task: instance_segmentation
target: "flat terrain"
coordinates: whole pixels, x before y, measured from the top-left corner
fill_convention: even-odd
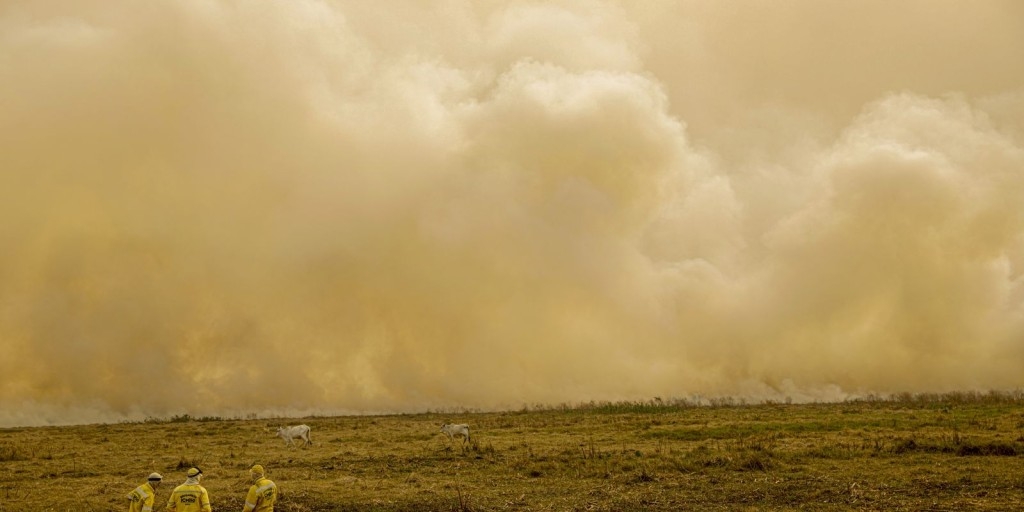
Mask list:
[[[128,509],[124,496],[154,470],[166,476],[158,492],[156,510],[162,510],[171,488],[184,480],[184,470],[193,465],[202,467],[215,511],[243,509],[248,466],[261,462],[282,490],[278,511],[378,510],[382,511],[607,510],[1021,510],[1024,506],[1024,400],[986,394],[798,405],[694,405],[652,403],[602,404],[508,412],[243,420],[178,417],[165,421],[103,425],[0,429],[0,511],[100,511]],[[314,445],[307,448],[289,447],[273,435],[277,425],[310,424]],[[473,433],[471,444],[451,443],[438,430],[442,422],[469,422]]]

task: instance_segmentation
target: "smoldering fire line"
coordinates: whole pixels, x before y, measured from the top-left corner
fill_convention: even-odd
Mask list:
[[[833,400],[868,393],[1020,388],[1024,356],[1024,69],[1018,61],[1024,45],[1017,2],[834,5],[778,4],[731,9],[711,4],[653,5],[590,0],[539,5],[527,2],[361,5],[333,2],[290,2],[256,7],[219,2],[32,3],[0,7],[0,114],[0,399],[0,425],[111,421],[182,414],[223,416],[311,411],[416,411],[457,407],[495,409],[528,404],[695,396],[738,396],[750,399]]]

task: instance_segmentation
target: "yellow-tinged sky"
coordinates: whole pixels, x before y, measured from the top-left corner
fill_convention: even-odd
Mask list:
[[[111,421],[178,414],[229,415],[518,408],[524,404],[730,395],[750,399],[833,400],[868,393],[1020,389],[1024,382],[1024,3],[1017,1],[548,1],[379,1],[6,0],[0,11],[0,425]]]

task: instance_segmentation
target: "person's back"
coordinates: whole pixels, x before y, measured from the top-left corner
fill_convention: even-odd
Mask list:
[[[253,483],[247,495],[243,512],[273,512],[273,508],[277,497],[277,487],[275,483],[265,477],[265,471],[263,467],[257,464],[250,469],[250,477]]]
[[[212,511],[207,490],[198,483],[203,473],[196,468],[191,468],[187,474],[187,480],[182,484],[176,487],[172,492],[166,507],[166,510],[174,512],[210,512]]]
[[[155,501],[155,489],[159,486],[162,476],[157,473],[153,473],[148,476],[147,482],[139,486],[127,495],[129,502],[129,512],[151,512]]]

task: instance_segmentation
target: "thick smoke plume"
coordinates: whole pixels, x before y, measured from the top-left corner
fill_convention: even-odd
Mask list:
[[[1024,6],[1018,1],[801,2],[420,1],[12,1],[0,7],[0,425],[109,421],[144,417],[516,408],[524,404],[732,395],[752,399],[834,400],[865,393],[1016,389],[1024,384]]]

